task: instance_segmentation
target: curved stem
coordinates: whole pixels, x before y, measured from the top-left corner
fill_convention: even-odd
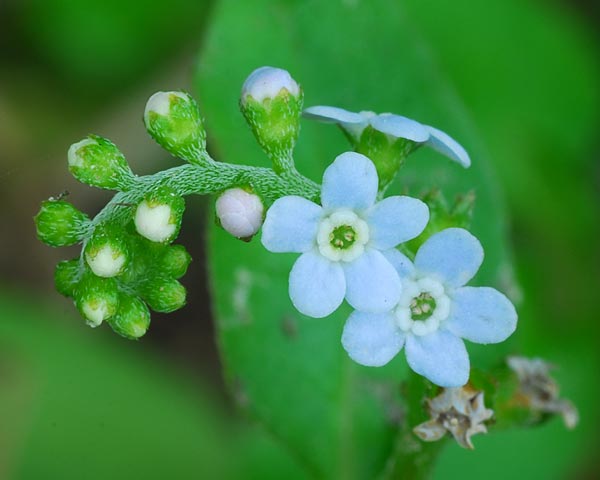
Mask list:
[[[130,217],[130,207],[139,204],[147,194],[162,187],[168,187],[181,196],[196,194],[202,195],[217,193],[232,187],[243,186],[249,186],[265,200],[272,201],[282,196],[289,195],[299,195],[313,201],[319,201],[320,189],[318,185],[295,171],[278,175],[270,168],[248,166],[217,162],[208,157],[200,164],[186,164],[150,175],[135,178],[127,191],[117,193],[113,198],[93,220],[87,233],[86,238],[92,232],[95,226],[108,220],[112,222],[127,221]]]

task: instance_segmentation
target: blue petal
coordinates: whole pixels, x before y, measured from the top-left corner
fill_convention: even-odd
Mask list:
[[[426,143],[429,146],[442,154],[455,161],[466,168],[471,165],[471,161],[469,155],[461,145],[444,132],[428,125],[424,127],[429,131],[430,136]]]
[[[396,249],[390,249],[382,252],[386,259],[391,263],[394,268],[398,273],[401,279],[405,278],[409,278],[413,276],[415,272],[414,266],[410,259],[405,255],[400,252]]]
[[[371,245],[378,249],[389,249],[418,236],[425,228],[429,220],[429,210],[426,204],[420,200],[405,196],[391,196],[377,203],[367,214],[367,220],[370,230]]]
[[[450,286],[459,287],[467,283],[477,272],[483,260],[484,253],[480,241],[466,230],[458,228],[448,228],[430,237],[420,248],[416,255],[414,264],[419,273],[430,274]]]
[[[378,178],[374,164],[364,155],[353,152],[347,152],[338,156],[330,166],[326,169],[324,174],[321,198],[323,206],[328,209],[345,207],[350,209],[363,210],[372,206],[375,201],[378,189]]]
[[[346,278],[346,299],[351,306],[359,311],[375,313],[381,313],[391,310],[398,302],[401,292],[401,284],[398,274],[381,252],[373,249],[367,249],[362,255],[352,262],[343,264]]]
[[[394,318],[392,314],[371,314],[354,311],[347,320],[342,335],[342,345],[352,359],[361,365],[376,367],[386,365],[403,347],[405,337],[394,324]]]
[[[460,387],[468,382],[470,366],[468,355],[463,341],[448,331],[439,330],[428,335],[422,336],[409,335],[406,341],[406,355],[408,363],[415,372],[427,378],[432,382],[442,387]]]
[[[331,262],[314,251],[302,254],[295,263],[290,273],[289,288],[290,297],[295,307],[303,314],[316,318],[322,318],[332,313],[339,307],[343,300],[346,288],[344,273],[342,267],[337,263]]]
[[[266,249],[272,252],[306,252],[314,246],[320,217],[322,212],[322,208],[306,199],[298,196],[286,196],[275,201],[268,211],[262,229],[262,243]]]
[[[429,132],[423,125],[416,121],[402,116],[387,113],[378,115],[370,119],[371,125],[377,130],[383,133],[400,138],[404,138],[419,143],[426,142],[430,136]]]
[[[495,289],[487,287],[464,287],[455,290],[452,296],[452,305],[449,317],[445,323],[445,327],[455,335],[476,343],[486,344],[503,342],[515,331],[517,322],[517,314],[515,308],[508,298]]]
[[[367,124],[367,120],[361,114],[348,111],[341,108],[329,106],[314,106],[308,108],[303,111],[303,115],[305,118],[312,119],[328,123],[351,124]]]

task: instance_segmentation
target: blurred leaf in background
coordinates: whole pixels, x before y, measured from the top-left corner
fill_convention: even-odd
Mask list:
[[[168,478],[279,478],[274,472],[286,471],[294,479],[301,474],[284,452],[259,429],[233,419],[216,393],[210,387],[189,378],[189,372],[175,370],[175,364],[158,357],[135,342],[108,342],[106,338],[115,338],[109,332],[87,335],[87,329],[69,329],[52,319],[61,312],[48,313],[48,308],[27,306],[26,297],[1,293],[0,353],[0,478],[34,479],[39,478],[82,479],[131,478],[161,479]],[[80,321],[73,314],[72,323]]]
[[[33,54],[44,63],[49,71],[58,75],[63,85],[85,90],[105,94],[131,83],[154,70],[157,63],[165,63],[177,49],[190,49],[186,43],[199,44],[203,26],[209,14],[210,2],[204,1],[174,0],[167,2],[148,2],[141,8],[139,2],[118,0],[87,0],[79,3],[68,0],[33,0],[27,2],[21,13],[21,27],[26,33]]]

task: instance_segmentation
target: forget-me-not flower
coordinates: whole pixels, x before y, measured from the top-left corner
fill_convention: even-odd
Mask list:
[[[382,252],[416,237],[424,230],[429,218],[428,207],[420,200],[404,196],[391,196],[375,204],[378,188],[378,178],[374,164],[363,154],[347,152],[338,156],[324,173],[321,195],[322,207],[300,196],[286,196],[276,200],[267,212],[262,234],[262,244],[271,252],[296,252],[302,254],[295,263],[290,273],[289,292],[292,302],[300,312],[316,318],[324,317],[335,311],[345,298],[353,308],[368,312],[385,312],[397,304],[402,289],[398,273]]]
[[[466,230],[458,228],[448,228],[430,237],[421,247],[417,253],[413,264],[408,258],[395,249],[385,252],[386,257],[395,267],[401,278],[402,293],[398,303],[386,312],[377,314],[355,311],[349,317],[344,328],[342,344],[352,359],[365,366],[384,366],[404,347],[409,366],[417,373],[424,376],[437,385],[445,387],[456,387],[464,385],[468,381],[470,365],[463,339],[482,344],[503,342],[516,328],[517,314],[513,305],[503,294],[492,288],[464,286],[477,272],[483,260],[484,253],[480,242]]]
[[[340,125],[349,135],[358,140],[363,130],[369,125],[374,129],[395,138],[403,138],[419,144],[425,144],[458,163],[464,167],[469,167],[471,163],[470,157],[461,145],[444,132],[433,127],[422,124],[414,120],[399,115],[388,113],[377,114],[369,111],[364,111],[357,113],[348,111],[341,108],[329,106],[313,106],[304,110],[303,114],[305,118],[313,119],[328,123],[334,123]]]

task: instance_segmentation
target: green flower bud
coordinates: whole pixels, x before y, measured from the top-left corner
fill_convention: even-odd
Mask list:
[[[88,216],[78,210],[71,204],[65,201],[59,200],[48,200],[43,202],[40,211],[34,218],[37,230],[37,234],[39,239],[46,244],[55,247],[72,245],[80,242],[90,221]]]
[[[179,232],[183,213],[185,208],[185,203],[183,198],[167,188],[163,188],[158,191],[154,192],[138,205],[134,218],[134,222],[137,232],[145,238],[154,242],[165,243],[173,241]]]
[[[117,314],[107,320],[114,331],[118,334],[129,339],[137,339],[143,336],[149,328],[150,320],[150,311],[144,302],[140,298],[122,294],[119,300],[119,308]]]
[[[58,292],[67,297],[73,297],[80,278],[81,271],[80,264],[80,258],[62,261],[57,264],[54,275],[55,285]]]
[[[148,304],[151,309],[157,312],[168,313],[172,312],[181,308],[186,304],[186,289],[181,283],[174,279],[162,277],[154,278],[143,287],[142,291],[142,295],[144,299]]]
[[[119,304],[119,296],[116,281],[111,278],[101,278],[89,273],[80,281],[75,294],[75,302],[77,307],[89,326],[94,328],[98,326],[105,320],[113,316],[117,311]]]
[[[275,170],[279,173],[293,168],[292,159],[292,152],[299,134],[300,126],[299,122],[302,109],[303,97],[301,88],[293,79],[287,71],[271,67],[262,67],[252,72],[243,85],[240,103],[241,110],[258,142],[273,162]]]
[[[167,248],[159,262],[158,269],[165,275],[176,279],[184,276],[192,259],[190,255],[182,245],[174,245]]]
[[[171,92],[158,92],[151,96],[146,105],[144,116],[144,122],[148,132],[156,141],[160,145],[173,155],[193,163],[198,163],[206,146],[206,134],[197,104],[191,96],[183,92],[173,91]]]
[[[70,171],[76,179],[89,185],[112,190],[127,190],[133,179],[133,175],[123,155],[113,143],[106,139],[95,135],[89,135],[88,137],[72,145],[68,151],[68,163]]]
[[[126,243],[120,234],[112,229],[104,227],[98,227],[85,247],[85,259],[92,272],[97,276],[106,278],[113,277],[120,274],[124,271],[128,258],[128,249]]]

